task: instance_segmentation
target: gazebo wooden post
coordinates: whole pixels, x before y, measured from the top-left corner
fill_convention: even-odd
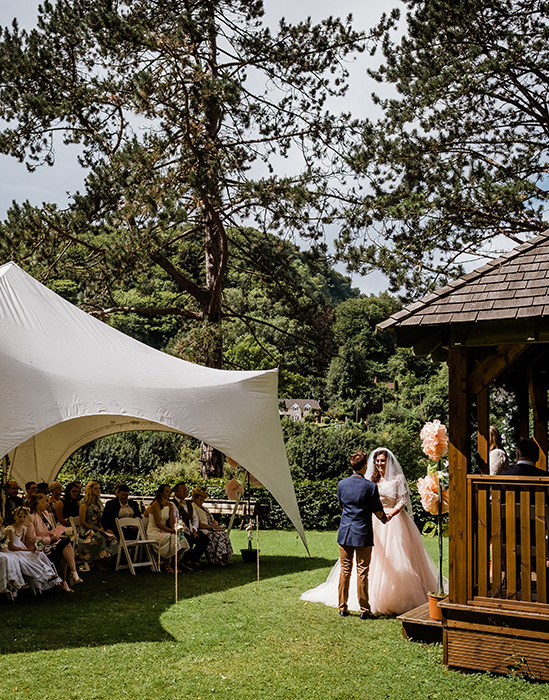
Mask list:
[[[530,410],[528,384],[526,372],[521,372],[516,379],[515,387],[517,423],[516,425],[518,433],[516,437],[518,443],[518,440],[530,437],[529,416],[529,408]]]
[[[486,386],[477,396],[477,449],[481,463],[480,467],[481,473],[489,474],[489,386]]]
[[[468,459],[470,452],[470,414],[469,397],[467,389],[468,369],[468,356],[467,349],[463,347],[450,347],[448,361],[449,375],[449,414],[451,418],[449,425],[449,504],[451,516],[449,520],[449,590],[451,603],[466,604],[468,595],[467,589],[469,569],[468,562],[467,535],[468,527],[467,484]]]
[[[548,393],[548,375],[546,371],[541,372],[536,371],[531,366],[528,370],[528,383],[533,415],[533,437],[537,443],[540,449],[540,457],[537,466],[543,470],[547,470],[548,436],[548,403],[547,399]]]

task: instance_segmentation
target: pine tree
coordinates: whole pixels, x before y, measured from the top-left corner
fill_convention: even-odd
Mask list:
[[[213,367],[222,367],[223,284],[229,267],[229,231],[247,225],[285,234],[297,231],[315,240],[336,214],[332,177],[343,173],[349,143],[359,129],[349,114],[331,114],[327,101],[345,95],[347,85],[346,59],[364,48],[365,36],[352,30],[351,21],[329,18],[316,25],[309,20],[292,26],[282,19],[276,33],[264,26],[261,0],[63,0],[43,2],[36,28],[28,32],[5,27],[0,45],[0,116],[8,125],[0,132],[0,151],[27,163],[29,169],[54,162],[57,149],[75,143],[87,177],[82,191],[73,193],[69,207],[14,205],[0,233],[0,249],[33,270],[41,269],[45,278],[69,265],[80,276],[84,300],[100,315],[129,312],[153,315],[171,315],[197,324],[203,328],[203,363]],[[128,306],[120,302],[119,292],[155,266],[177,290],[169,305]],[[297,151],[302,163],[290,174],[278,175],[286,157]],[[204,455],[205,473],[220,474],[220,456]]]
[[[358,172],[367,173],[371,188],[364,200],[349,209],[347,234],[342,239],[342,253],[351,257],[357,269],[381,268],[390,278],[393,290],[405,285],[411,297],[462,273],[462,253],[473,259],[480,254],[495,257],[502,249],[546,228],[547,177],[549,138],[549,114],[547,96],[549,85],[549,2],[540,0],[407,0],[406,30],[403,36],[397,13],[383,19],[378,28],[378,44],[384,55],[384,65],[373,75],[378,81],[395,85],[395,97],[378,101],[383,109],[383,118],[365,128],[363,144],[353,161]],[[365,231],[369,234],[363,241],[357,240]]]

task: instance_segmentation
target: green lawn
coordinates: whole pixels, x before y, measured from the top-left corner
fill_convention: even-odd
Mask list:
[[[25,595],[12,604],[2,598],[0,603],[2,664],[0,679],[0,699],[21,698],[32,700],[118,700],[125,697],[140,700],[189,700],[323,699],[408,700],[412,698],[451,700],[506,698],[510,699],[549,698],[549,686],[533,684],[519,678],[449,672],[441,663],[441,645],[423,645],[403,640],[397,619],[360,620],[357,615],[340,619],[335,609],[298,600],[302,591],[324,580],[336,556],[335,533],[309,533],[310,558],[295,533],[260,532],[261,580],[257,585],[255,566],[238,561],[226,569],[205,567],[201,573],[180,575],[179,603],[174,604],[174,576],[141,572],[134,578],[128,572],[84,573],[85,583],[71,596],[52,593],[36,598]],[[245,535],[236,531],[231,536],[235,550],[244,545]],[[437,540],[428,540],[427,546],[434,555]]]

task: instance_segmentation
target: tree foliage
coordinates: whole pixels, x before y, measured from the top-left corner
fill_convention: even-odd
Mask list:
[[[383,19],[378,28],[378,46],[383,51],[384,65],[372,75],[379,81],[394,84],[396,97],[377,100],[383,110],[383,118],[365,128],[362,148],[353,160],[356,170],[366,173],[372,189],[360,206],[349,209],[349,224],[341,241],[341,253],[355,242],[354,233],[367,231],[367,236],[347,253],[358,269],[382,268],[396,289],[404,285],[411,296],[462,272],[463,253],[473,260],[480,256],[494,256],[504,248],[546,228],[549,115],[546,103],[549,84],[549,3],[544,0],[404,0],[407,12],[404,36],[397,12]]]
[[[0,133],[0,151],[25,161],[30,168],[53,163],[59,143],[79,145],[79,161],[88,172],[82,192],[74,192],[69,207],[61,212],[54,204],[35,209],[26,204],[13,207],[4,234],[4,247],[19,248],[17,259],[42,268],[44,276],[70,263],[87,283],[87,300],[99,314],[134,311],[149,315],[168,315],[212,325],[223,319],[222,290],[229,265],[230,232],[251,221],[263,231],[300,229],[315,238],[334,214],[328,179],[343,168],[343,155],[354,124],[349,114],[333,115],[326,109],[326,99],[346,94],[346,57],[363,47],[364,39],[349,23],[330,18],[314,26],[310,20],[292,26],[282,20],[276,33],[262,25],[263,7],[260,1],[193,0],[61,0],[42,5],[37,28],[29,32],[5,28],[1,48],[0,116],[9,124]],[[178,294],[156,304],[124,303],[117,292],[153,266],[158,266]],[[286,157],[295,150],[303,157],[295,175],[276,175],[273,160]],[[209,344],[208,365],[221,366],[221,342]],[[253,267],[255,262],[241,246],[238,255]]]
[[[259,0],[46,0],[39,10],[38,26],[30,32],[4,28],[0,49],[0,116],[7,124],[0,133],[0,151],[27,163],[30,169],[54,163],[57,148],[74,143],[87,176],[82,191],[74,192],[65,211],[50,203],[37,208],[26,203],[14,205],[0,234],[1,253],[48,277],[64,277],[69,267],[84,287],[80,302],[100,316],[130,313],[193,322],[204,364],[222,367],[223,347],[220,323],[230,310],[224,306],[223,290],[232,251],[253,270],[256,260],[231,237],[246,224],[286,234],[296,230],[316,240],[336,214],[333,184],[346,166],[345,155],[358,127],[349,114],[330,113],[326,101],[344,96],[347,88],[346,59],[364,47],[365,37],[352,29],[351,22],[330,17],[315,26],[310,19],[292,26],[282,19],[276,32],[263,25],[263,3]],[[152,267],[157,267],[168,284],[166,292],[150,294],[149,279]],[[295,151],[301,158],[291,174],[278,175],[274,167]],[[208,455],[214,473],[220,469],[219,459]]]
[[[389,396],[386,383],[392,379],[387,370],[387,361],[394,352],[394,336],[388,332],[376,333],[376,325],[400,308],[399,301],[387,294],[363,296],[345,301],[337,306],[333,325],[334,341],[340,347],[337,356],[332,359],[326,379],[326,398],[328,403],[339,405],[349,416],[366,418],[369,413],[380,411],[383,400]]]

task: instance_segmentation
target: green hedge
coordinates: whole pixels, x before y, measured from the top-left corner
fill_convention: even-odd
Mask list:
[[[339,524],[340,510],[336,494],[338,479],[313,480],[312,479],[294,480],[294,488],[303,525],[306,530],[336,530]],[[289,529],[293,527],[287,516],[271,494],[265,488],[249,488],[249,498],[268,504],[268,513],[261,518],[261,527],[267,529]],[[116,474],[116,481],[125,481],[130,487],[132,494],[149,496],[153,495],[160,483],[148,477]],[[205,488],[211,498],[226,499],[225,488],[226,479],[203,479],[194,477],[183,479],[189,488],[189,493],[195,485]],[[417,491],[412,483],[411,491],[414,519],[421,532],[427,522],[436,522],[436,518],[423,510]],[[88,473],[85,479],[96,478],[101,483],[103,492],[112,492],[112,475],[103,475],[96,477]],[[82,473],[75,476],[82,477]]]

